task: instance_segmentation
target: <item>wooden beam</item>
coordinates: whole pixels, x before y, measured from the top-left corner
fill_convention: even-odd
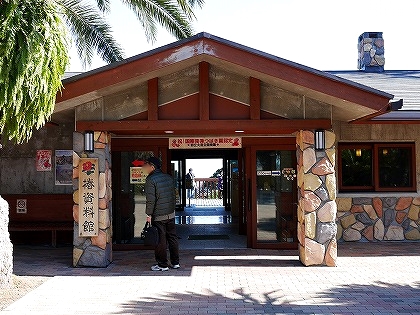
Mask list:
[[[392,95],[387,96],[385,92],[381,95],[370,88],[338,78],[333,75],[329,75],[317,70],[312,69],[284,60],[276,60],[273,58],[268,58],[262,54],[252,54],[232,45],[230,46],[217,41],[212,41],[208,46],[213,48],[214,55],[213,56],[221,60],[226,60],[232,62],[237,66],[243,67],[248,70],[267,75],[280,80],[287,82],[334,97],[361,105],[376,110],[382,110],[387,107],[390,99],[392,99]]]
[[[261,101],[260,94],[260,80],[252,77],[250,77],[250,119],[255,120],[259,120],[260,118]]]
[[[209,120],[210,115],[209,102],[209,65],[208,63],[203,61],[199,63],[199,102],[200,120],[205,120],[203,121]]]
[[[156,76],[155,78],[148,80],[148,120],[150,121],[154,121],[158,120],[158,79]]]
[[[148,120],[140,121],[80,121],[76,123],[76,131],[91,130],[96,130],[109,131],[116,134],[127,135],[167,135],[168,130],[174,135],[220,135],[235,134],[236,129],[244,132],[237,135],[276,135],[289,134],[302,129],[331,129],[332,125],[330,119],[304,120],[280,120],[274,119],[272,120],[210,120],[206,121],[194,120],[162,120],[152,121]]]
[[[57,93],[56,102],[58,106],[65,101],[70,101],[77,97],[81,97],[80,101],[86,102],[86,98],[97,98],[97,93],[106,88],[143,77],[149,77],[158,71],[164,72],[169,67],[177,64],[181,67],[183,61],[193,63],[193,58],[200,60],[213,58],[246,69],[247,73],[252,72],[263,75],[267,75],[281,82],[283,81],[304,88],[376,110],[386,109],[392,96],[376,92],[372,89],[345,80],[339,79],[332,75],[327,75],[315,70],[278,58],[269,57],[264,53],[256,53],[234,44],[229,46],[226,42],[205,37],[199,37],[193,40],[187,41],[180,46],[176,43],[143,54],[75,77],[64,80],[64,89]],[[201,62],[206,67],[210,66],[206,63]]]

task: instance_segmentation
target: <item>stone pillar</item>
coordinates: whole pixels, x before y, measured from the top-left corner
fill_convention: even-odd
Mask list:
[[[88,153],[84,152],[84,135],[78,132],[74,132],[73,137],[73,188],[74,192],[73,196],[74,202],[73,211],[73,215],[75,223],[74,229],[73,252],[73,267],[107,267],[112,261],[112,221],[111,158],[111,138],[109,133],[105,132],[94,132],[94,153]],[[84,157],[99,158],[99,200],[98,204],[99,212],[99,235],[92,237],[79,237],[79,218],[78,191],[79,185],[78,180],[79,168],[79,159]]]
[[[325,137],[326,141],[326,150],[319,151],[314,149],[314,131],[306,130],[298,131],[297,138],[297,156],[298,204],[298,229],[299,251],[300,260],[305,266],[314,265],[320,265],[335,266],[337,257],[337,245],[336,238],[337,228],[335,220],[337,211],[336,201],[335,156],[335,134],[330,131],[326,131]]]
[[[0,288],[5,288],[11,285],[12,281],[13,263],[13,247],[10,238],[8,229],[9,219],[9,207],[7,202],[0,196]]]

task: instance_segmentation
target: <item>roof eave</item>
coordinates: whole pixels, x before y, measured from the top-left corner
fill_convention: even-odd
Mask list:
[[[107,84],[114,84],[130,79],[129,75],[124,73],[127,65],[134,62],[139,63],[146,59],[155,61],[155,68],[141,69],[135,72],[131,71],[131,79],[136,76],[143,75],[148,71],[155,71],[168,66],[195,56],[204,55],[213,56],[249,69],[279,78],[315,91],[328,94],[334,97],[342,98],[377,111],[383,111],[389,100],[393,98],[392,94],[377,90],[361,84],[284,59],[204,32],[188,38],[181,40],[100,68],[89,71],[63,80],[63,85],[67,88],[62,91],[62,95],[57,96],[57,104],[67,99],[76,97],[91,93]],[[249,62],[246,57],[239,61],[232,56],[232,52],[241,57],[240,51],[256,56],[255,60],[261,64],[265,62],[273,62],[279,65],[277,71],[270,67],[262,68],[257,63]],[[86,87],[72,93],[68,93],[74,83],[81,81],[79,85],[85,86],[90,78],[98,83],[92,84],[91,89]],[[367,92],[370,96],[360,92]],[[116,70],[121,66],[121,71]],[[324,88],[328,86],[329,90]]]

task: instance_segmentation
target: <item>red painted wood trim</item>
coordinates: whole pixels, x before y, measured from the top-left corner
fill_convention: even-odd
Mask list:
[[[218,95],[210,94],[210,119],[213,120],[249,120],[250,118],[249,106],[220,96]]]
[[[254,146],[281,146],[281,150],[292,150],[296,149],[296,138],[294,137],[244,137],[242,140],[242,145],[243,147]]]
[[[283,117],[280,116],[263,110],[261,110],[260,113],[260,119],[272,119],[287,120],[287,118]]]
[[[113,68],[109,68],[104,70],[100,69],[93,70],[91,74],[75,81],[71,81],[66,83],[63,90],[57,93],[56,102],[57,103],[99,90],[103,88],[142,76],[195,56],[201,55],[204,46],[203,39],[198,40],[187,43],[182,46],[177,46],[155,53],[145,54],[144,57],[136,59],[129,59],[122,62],[117,66]]]
[[[158,120],[158,78],[156,77],[154,78],[149,80],[148,83],[148,120],[149,120],[153,121]]]
[[[186,43],[181,46],[172,47],[152,54],[148,54],[141,58],[126,61],[113,68],[95,71],[90,75],[81,78],[76,81],[71,81],[66,83],[63,90],[57,94],[56,103],[94,92],[109,86],[132,79],[192,58],[200,56],[201,60],[206,57],[219,59],[269,76],[329,95],[376,110],[383,110],[387,108],[389,100],[386,96],[378,95],[373,93],[345,83],[332,77],[323,76],[289,64],[267,58],[263,55],[258,55],[252,52],[207,38],[201,38]]]
[[[349,122],[352,124],[396,124],[403,125],[420,124],[420,120],[372,120],[366,119],[368,120],[357,120]]]
[[[268,59],[266,57],[241,50],[236,47],[226,45],[220,42],[212,41],[211,45],[212,49],[211,51],[213,56],[246,68],[255,71],[289,82],[329,95],[345,100],[356,103],[375,110],[384,110],[389,106],[387,97],[376,94],[328,77],[319,75],[291,65]]]
[[[165,146],[169,147],[169,142],[168,138],[112,138],[112,152],[123,151],[152,151],[157,154],[158,148]]]
[[[147,120],[148,118],[148,111],[144,111],[144,112],[139,113],[132,116],[130,116],[126,118],[122,119],[123,120]]]
[[[258,120],[261,118],[260,115],[261,104],[260,91],[260,80],[252,77],[250,77],[250,119],[254,120]]]
[[[200,62],[199,65],[199,100],[200,116],[200,120],[209,120],[210,115],[210,111],[209,106],[210,108],[209,93],[209,64],[206,62]]]
[[[159,120],[194,120],[200,118],[199,105],[199,95],[200,94],[196,93],[171,102],[161,106],[159,106],[158,110]]]
[[[112,146],[113,152],[122,151],[150,151],[157,152],[158,148],[167,147],[169,146],[169,138],[112,138]],[[279,145],[282,149],[287,150],[292,150],[296,148],[296,137],[244,137],[242,140],[242,146],[245,147],[260,145],[270,145],[275,146]]]
[[[76,131],[91,130],[99,130],[108,131],[122,135],[165,135],[165,130],[170,130],[174,131],[174,136],[187,135],[212,135],[235,134],[235,130],[244,130],[243,136],[249,135],[290,134],[301,129],[331,129],[332,125],[330,119],[306,120],[268,120],[185,120],[130,121],[78,121],[76,124]]]
[[[9,203],[9,216],[10,222],[33,222],[37,221],[48,222],[66,222],[64,221],[73,222],[73,194],[6,194],[1,196]],[[27,199],[27,214],[21,214],[16,212],[17,199]]]

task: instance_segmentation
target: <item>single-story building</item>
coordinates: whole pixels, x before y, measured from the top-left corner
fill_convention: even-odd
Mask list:
[[[64,89],[57,97],[55,110],[50,122],[35,133],[27,144],[15,146],[4,140],[0,156],[0,193],[10,204],[10,232],[16,241],[30,242],[32,237],[22,231],[37,230],[37,235],[50,232],[54,243],[72,233],[73,265],[105,267],[112,261],[112,248],[130,248],[129,241],[135,234],[134,204],[141,193],[141,162],[153,155],[162,159],[164,171],[173,174],[178,194],[178,208],[185,208],[185,160],[191,157],[223,158],[223,181],[232,185],[224,185],[223,205],[237,217],[238,233],[247,235],[247,246],[251,248],[297,248],[302,264],[335,266],[337,257],[337,242],[356,241],[420,240],[419,153],[417,111],[408,116],[401,108],[418,89],[409,92],[411,84],[419,84],[418,71],[411,77],[398,72],[393,75],[383,70],[383,39],[381,33],[365,33],[360,36],[359,71],[323,72],[205,33],[196,35],[104,67],[63,79]]]

